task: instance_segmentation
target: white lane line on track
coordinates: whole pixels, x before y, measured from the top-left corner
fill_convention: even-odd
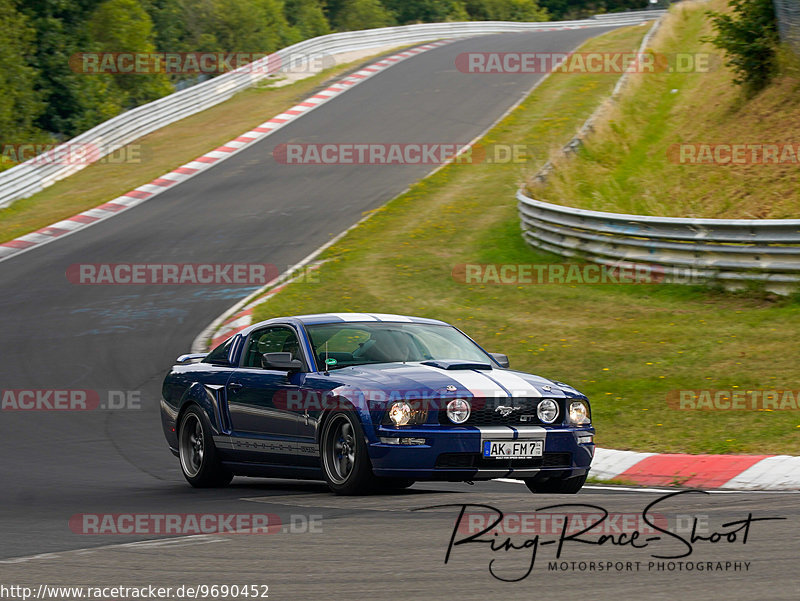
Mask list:
[[[670,493],[677,492],[683,489],[675,488],[630,487],[611,485],[584,485],[582,489],[617,491],[628,492]],[[780,491],[758,490],[723,490],[709,489],[705,491],[714,494],[798,494],[800,491]],[[506,478],[498,478],[493,481],[508,483],[525,484],[522,480]]]
[[[50,559],[62,559],[66,554],[88,555],[98,551],[113,549],[135,548],[149,548],[169,546],[176,547],[182,547],[194,545],[209,544],[220,542],[227,542],[230,538],[210,535],[191,535],[178,537],[154,539],[105,545],[95,547],[72,549],[59,552],[39,554],[5,559],[0,559],[0,565],[25,563],[39,559],[45,560]]]

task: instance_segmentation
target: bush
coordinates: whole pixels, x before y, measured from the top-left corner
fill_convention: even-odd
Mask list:
[[[733,14],[709,12],[716,33],[716,37],[706,38],[709,42],[726,53],[727,64],[736,74],[735,83],[744,87],[748,93],[754,93],[766,86],[775,74],[777,68],[776,51],[778,43],[777,25],[772,0],[730,0]]]

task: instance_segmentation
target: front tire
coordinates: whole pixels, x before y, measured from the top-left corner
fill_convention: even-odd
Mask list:
[[[320,438],[320,451],[324,476],[329,487],[336,495],[358,495],[367,493],[374,486],[375,480],[362,427],[352,411],[337,411],[324,423]]]
[[[524,482],[531,492],[539,494],[577,494],[586,481],[588,475],[586,475],[564,479],[552,479],[541,481],[537,481],[534,479],[524,479]]]
[[[211,425],[204,413],[198,406],[191,406],[181,418],[178,439],[179,456],[182,472],[187,481],[194,487],[199,488],[222,487],[227,486],[233,478],[233,474],[223,467],[219,459],[213,440]]]

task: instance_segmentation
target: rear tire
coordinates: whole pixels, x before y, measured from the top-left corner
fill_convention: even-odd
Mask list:
[[[203,411],[198,406],[191,406],[183,415],[180,422],[178,438],[178,443],[180,463],[183,474],[187,481],[194,487],[199,488],[222,487],[227,486],[233,478],[233,474],[222,466],[213,440],[211,424]]]
[[[362,427],[359,420],[352,411],[336,411],[325,421],[320,437],[320,454],[324,477],[331,490],[338,495],[362,495],[373,489],[376,479],[373,472]]]
[[[524,482],[531,492],[539,494],[577,494],[586,481],[587,475],[565,479],[553,479],[541,481],[537,481],[534,479],[524,479]]]

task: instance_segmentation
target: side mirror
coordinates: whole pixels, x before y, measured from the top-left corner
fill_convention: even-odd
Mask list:
[[[303,366],[302,362],[298,359],[293,359],[291,352],[271,352],[262,354],[261,363],[263,368],[268,369],[291,372],[297,371],[301,371]]]
[[[509,368],[509,360],[507,355],[499,353],[489,353],[492,358],[503,368]]]
[[[184,354],[179,356],[176,361],[177,364],[185,364],[194,361],[204,359],[209,353],[192,353],[190,354]]]

